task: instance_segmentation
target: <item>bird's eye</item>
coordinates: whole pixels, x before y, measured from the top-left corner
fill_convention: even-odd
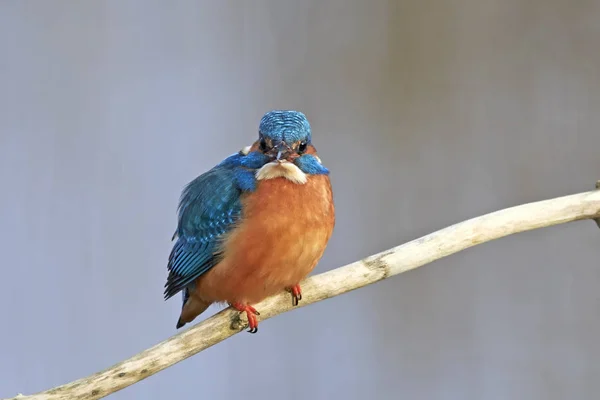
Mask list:
[[[262,152],[263,150],[263,152],[267,150],[267,144],[265,140],[266,139],[261,139],[260,144],[259,142],[259,147]]]
[[[301,154],[305,152],[307,147],[307,143],[305,142],[301,142],[298,147],[298,153]]]

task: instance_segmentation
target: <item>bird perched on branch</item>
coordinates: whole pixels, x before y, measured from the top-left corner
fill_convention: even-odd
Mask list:
[[[257,332],[259,312],[252,305],[285,289],[291,293],[294,306],[303,298],[299,282],[312,271],[322,256],[333,230],[335,221],[333,198],[328,169],[323,166],[312,143],[310,124],[302,112],[275,110],[265,114],[260,121],[258,138],[253,144],[230,156],[214,167],[189,183],[183,190],[178,207],[178,224],[173,239],[177,239],[171,252],[168,263],[168,276],[164,292],[166,300],[181,291],[183,299],[181,314],[175,327],[179,328],[192,321],[213,303],[226,303],[247,315],[249,332]]]

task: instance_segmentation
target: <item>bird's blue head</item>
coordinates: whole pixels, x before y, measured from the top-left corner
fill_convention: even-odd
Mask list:
[[[311,127],[305,115],[301,112],[288,110],[274,110],[266,113],[262,118],[259,127],[259,139],[265,139],[277,143],[284,142],[291,145],[297,142],[305,142],[309,144],[311,140]]]
[[[269,179],[280,177],[285,177],[297,183],[302,183],[306,181],[306,175],[329,174],[328,169],[323,166],[311,141],[311,127],[305,115],[299,111],[287,110],[274,110],[266,113],[262,118],[259,125],[258,139],[251,145],[241,150],[239,154],[232,156],[235,163],[239,163],[244,167],[258,170],[256,176],[258,180]]]
[[[265,114],[262,118],[259,125],[259,135],[258,139],[252,147],[252,151],[258,151],[270,157],[274,161],[286,161],[293,162],[304,155],[316,154],[316,150],[311,142],[311,127],[305,115],[299,111],[285,110],[273,110]]]
[[[259,125],[259,136],[257,141],[251,146],[250,151],[259,153],[268,157],[270,161],[258,174],[258,178],[282,176],[287,177],[294,171],[297,182],[305,181],[304,174],[328,174],[328,170],[323,166],[311,141],[311,127],[306,117],[302,112],[290,110],[274,110],[266,113],[262,118]]]

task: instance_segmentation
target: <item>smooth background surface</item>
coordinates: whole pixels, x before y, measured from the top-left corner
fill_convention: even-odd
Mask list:
[[[174,334],[180,299],[161,300],[179,192],[188,181],[255,139],[259,118],[270,108],[295,108],[306,112],[313,126],[315,144],[332,174],[338,218],[335,234],[317,272],[328,270],[471,217],[521,203],[589,190],[600,177],[600,3],[596,1],[348,1],[177,1],[51,1],[5,0],[0,3],[0,282],[0,397],[39,391],[103,369]],[[593,399],[600,389],[600,264],[600,230],[588,221],[527,233],[482,245],[399,277],[262,323],[259,335],[241,334],[115,395],[112,399],[335,399]]]

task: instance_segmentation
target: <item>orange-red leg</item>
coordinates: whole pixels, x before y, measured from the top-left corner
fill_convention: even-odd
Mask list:
[[[292,304],[293,306],[297,306],[300,300],[302,300],[302,295],[301,288],[299,284],[297,284],[287,289],[292,295]]]
[[[249,305],[240,303],[234,303],[230,305],[240,312],[245,312],[248,320],[249,333],[256,333],[258,329],[258,323],[257,316],[261,314],[253,307]]]

